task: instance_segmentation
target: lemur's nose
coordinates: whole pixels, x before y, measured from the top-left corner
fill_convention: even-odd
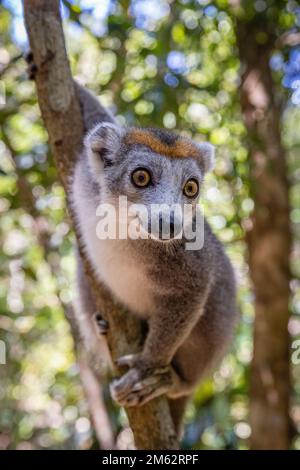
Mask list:
[[[170,238],[174,238],[175,228],[174,211],[171,211],[170,213],[169,222],[169,226]],[[161,238],[165,235],[164,230],[164,222],[162,213],[160,213],[159,216],[159,233]]]

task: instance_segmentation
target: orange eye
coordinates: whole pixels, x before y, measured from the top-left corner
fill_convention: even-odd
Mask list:
[[[198,182],[194,179],[189,179],[185,184],[183,191],[186,196],[190,198],[193,198],[197,196],[199,191],[199,186]]]
[[[151,176],[148,170],[141,168],[134,170],[131,176],[133,184],[138,187],[143,188],[147,187],[151,182]]]

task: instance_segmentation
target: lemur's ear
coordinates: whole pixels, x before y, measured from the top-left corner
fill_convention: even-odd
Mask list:
[[[201,153],[202,161],[204,165],[204,172],[206,173],[212,170],[214,166],[215,160],[215,147],[211,144],[207,142],[202,142],[197,144],[198,147]]]
[[[84,144],[87,151],[89,162],[94,170],[100,170],[113,164],[116,155],[120,147],[123,134],[123,129],[114,123],[100,123],[92,129],[87,135],[84,141]]]

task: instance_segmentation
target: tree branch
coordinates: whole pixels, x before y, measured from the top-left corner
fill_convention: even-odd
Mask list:
[[[76,97],[66,52],[59,8],[59,0],[23,0],[25,23],[34,60],[37,67],[36,82],[38,99],[45,125],[58,170],[68,198],[68,186],[77,156],[82,146],[83,134],[83,123],[78,101]],[[113,360],[122,355],[139,350],[141,342],[141,329],[139,321],[114,302],[106,290],[95,278],[89,262],[83,254],[80,239],[76,233],[79,248],[97,307],[110,324],[110,332],[108,336],[108,342]],[[130,425],[133,431],[136,445],[139,449],[174,449],[178,447],[166,397],[160,397],[141,407],[126,409]],[[69,210],[72,216],[72,209],[69,204]]]

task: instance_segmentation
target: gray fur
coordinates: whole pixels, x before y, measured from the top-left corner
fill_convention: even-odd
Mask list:
[[[189,177],[195,177],[202,183],[204,176],[203,166],[207,172],[210,166],[211,146],[203,143],[203,165],[193,159],[171,159],[154,153],[144,146],[127,147],[122,139],[127,130],[117,128],[113,121],[92,95],[81,89],[79,96],[85,120],[87,114],[94,117],[85,121],[87,129],[98,120],[97,126],[88,135],[85,141],[85,150],[77,163],[73,183],[73,199],[79,230],[85,245],[85,250],[100,280],[105,283],[115,297],[139,317],[147,321],[148,331],[142,352],[138,355],[121,358],[120,365],[129,365],[129,371],[111,385],[112,394],[119,403],[127,406],[141,404],[165,392],[170,399],[172,412],[177,426],[184,410],[185,398],[190,396],[198,382],[204,378],[222,357],[231,338],[236,318],[235,285],[232,267],[220,243],[213,234],[206,221],[204,229],[204,247],[197,251],[185,251],[184,241],[177,240],[164,243],[153,240],[98,240],[95,235],[96,207],[101,202],[115,203],[120,194],[127,195],[130,201],[148,205],[152,203],[190,203],[196,209],[198,199],[188,201],[182,191],[183,184]],[[137,167],[148,167],[153,176],[153,186],[142,190],[133,186],[130,178],[131,172]],[[81,309],[91,321],[95,309],[81,296]],[[103,119],[109,122],[109,126],[99,126]],[[166,138],[172,138],[160,131]],[[89,113],[84,109],[89,106]]]

